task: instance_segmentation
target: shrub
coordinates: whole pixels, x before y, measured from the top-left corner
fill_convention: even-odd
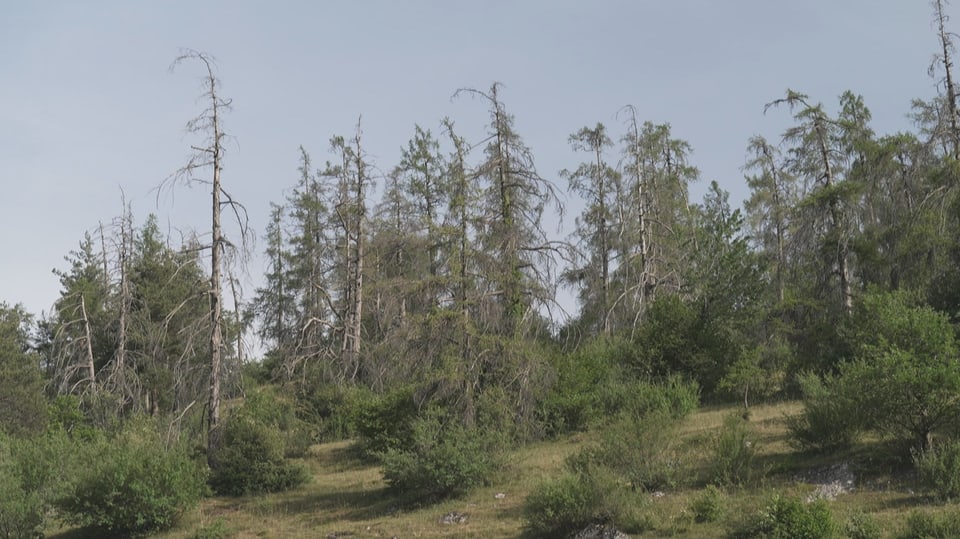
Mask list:
[[[830,509],[823,500],[818,500],[812,503],[806,504],[800,499],[792,497],[783,497],[776,495],[771,502],[744,530],[734,533],[734,537],[739,537],[755,539],[827,539],[835,536],[837,530]]]
[[[261,424],[275,428],[280,432],[283,439],[284,457],[301,457],[305,455],[316,438],[312,432],[309,425],[298,417],[296,411],[296,402],[270,387],[265,387],[249,391],[239,412]]]
[[[129,429],[115,440],[92,444],[85,458],[85,465],[71,494],[61,499],[58,504],[70,523],[91,527],[106,535],[122,536],[167,529],[174,525],[187,509],[197,504],[206,490],[204,469],[189,458],[183,447],[165,448],[160,437],[154,432],[137,432]]]
[[[414,397],[413,387],[404,387],[363,402],[357,411],[356,426],[360,439],[359,447],[364,454],[374,458],[391,450],[400,450],[413,446],[414,423],[419,414]]]
[[[640,533],[653,527],[649,517],[644,513],[645,503],[637,494],[624,489],[617,481],[614,473],[603,467],[596,467],[588,471],[568,472],[559,478],[543,482],[529,494],[524,503],[525,536],[550,538],[567,536],[595,523],[613,523],[616,527],[629,533]]]
[[[641,382],[633,388],[632,398],[628,400],[629,410],[638,415],[647,415],[658,412],[665,412],[674,419],[681,419],[687,417],[698,408],[700,394],[699,385],[694,381],[688,381],[677,375],[672,375],[659,382]]]
[[[213,461],[215,465],[210,478],[210,484],[217,493],[229,495],[240,495],[288,490],[305,483],[309,478],[304,466],[288,462],[284,458],[284,444],[282,435],[276,427],[263,424],[242,413],[238,413],[229,417],[225,422],[219,448],[215,451]]]
[[[798,449],[828,451],[846,448],[852,445],[859,436],[863,428],[863,421],[858,412],[859,407],[854,400],[857,394],[846,391],[840,379],[828,376],[824,380],[812,373],[798,375],[798,382],[802,393],[804,410],[800,415],[789,418],[787,422],[791,433],[791,440]]]
[[[445,421],[436,413],[414,420],[411,446],[403,448],[390,448],[381,455],[384,476],[391,489],[415,499],[431,501],[461,494],[487,482],[501,463],[499,450],[493,438],[482,434],[479,430],[466,428],[456,421]]]
[[[723,494],[715,485],[708,485],[704,491],[691,502],[690,509],[695,521],[699,523],[710,523],[719,520],[722,516],[724,511],[723,498]]]
[[[597,338],[569,354],[554,354],[552,362],[556,373],[556,379],[540,407],[539,415],[546,434],[553,437],[566,433],[584,430],[607,416],[606,405],[617,369],[613,366],[630,362],[626,359],[635,354],[629,342],[623,340]],[[618,412],[620,407],[618,402],[615,407]]]
[[[11,442],[0,433],[0,537],[5,538],[31,537],[36,535],[42,526],[46,509],[45,502],[40,492],[30,489],[24,480],[19,464],[19,455],[15,454]]]
[[[960,497],[960,441],[952,440],[941,443],[937,447],[922,451],[914,452],[914,462],[921,482],[939,501],[951,501]]]
[[[576,454],[567,463],[573,471],[585,471],[596,465],[606,466],[630,483],[634,489],[647,490],[658,490],[676,486],[682,471],[676,452],[676,421],[667,412],[659,411],[646,416],[622,414],[617,422],[602,431],[599,443]]]
[[[868,514],[861,512],[854,512],[848,519],[845,526],[845,535],[850,539],[881,539],[883,532],[879,523],[875,518]]]
[[[357,435],[356,425],[358,413],[367,403],[376,397],[370,390],[363,387],[328,384],[317,384],[297,392],[298,416],[316,430],[317,439],[324,442],[344,440]]]
[[[950,512],[939,515],[918,511],[914,511],[908,516],[905,530],[899,535],[897,539],[949,539],[960,537],[960,513]]]
[[[751,483],[759,473],[756,467],[756,459],[758,452],[758,438],[751,430],[748,423],[737,414],[731,414],[726,417],[721,431],[713,440],[712,480],[721,485],[742,485]]]

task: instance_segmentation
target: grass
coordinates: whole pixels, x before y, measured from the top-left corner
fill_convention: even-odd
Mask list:
[[[156,537],[179,539],[196,537],[245,538],[276,537],[302,538],[329,537],[456,537],[460,538],[521,537],[524,499],[540,482],[561,473],[565,459],[590,441],[590,434],[583,433],[557,441],[532,444],[515,450],[491,486],[479,489],[463,498],[423,507],[407,507],[388,495],[379,467],[357,460],[346,441],[315,446],[304,460],[314,479],[297,490],[279,494],[232,498],[221,497],[204,500],[200,507],[186,515],[177,528]],[[857,476],[857,490],[830,502],[830,507],[841,526],[853,514],[868,514],[879,522],[887,537],[901,530],[908,514],[919,507],[934,512],[957,510],[955,506],[938,506],[915,492],[912,474],[903,472],[904,463],[891,458],[891,449],[878,441],[869,441],[841,454],[829,455],[798,454],[789,444],[785,417],[800,412],[800,403],[789,402],[752,407],[749,424],[758,437],[758,460],[763,471],[755,485],[724,489],[722,517],[712,523],[696,523],[689,507],[704,492],[710,456],[710,443],[729,414],[738,412],[736,407],[704,407],[687,419],[680,429],[681,451],[689,472],[678,488],[651,498],[646,510],[653,530],[643,536],[666,537],[719,538],[768,503],[775,493],[807,497],[816,487],[797,481],[798,474],[846,461]],[[438,522],[443,515],[454,511],[468,515],[467,523],[444,525]],[[69,539],[83,537],[79,530],[62,530],[48,536]]]

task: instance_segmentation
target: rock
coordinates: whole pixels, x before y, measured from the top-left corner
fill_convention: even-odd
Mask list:
[[[468,515],[460,512],[453,511],[444,515],[439,519],[439,523],[444,525],[461,524],[466,523],[468,519]]]
[[[496,493],[494,497],[499,500],[499,499],[503,499],[507,496],[503,493]]]
[[[611,526],[599,524],[593,524],[578,532],[574,537],[574,539],[630,539],[630,537],[622,532]]]
[[[799,480],[817,485],[816,490],[807,497],[805,501],[810,502],[820,499],[831,501],[835,499],[840,495],[855,490],[855,475],[850,471],[848,463],[838,464],[812,471],[800,476]]]

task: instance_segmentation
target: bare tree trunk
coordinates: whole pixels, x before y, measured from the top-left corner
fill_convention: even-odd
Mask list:
[[[841,212],[836,199],[832,195],[829,202],[831,218],[831,224],[835,233],[839,234],[837,241],[837,268],[840,284],[841,303],[845,312],[850,313],[853,307],[848,258],[848,248],[846,239],[843,237]],[[824,168],[824,179],[826,188],[830,189],[834,184],[833,170],[830,162],[829,153],[821,122],[817,120],[815,126],[820,153]]]
[[[91,391],[95,397],[97,394],[97,384],[96,379],[94,357],[92,347],[92,334],[85,304],[85,298],[80,293],[81,305],[81,311],[83,318],[86,344],[87,362],[88,373]]]
[[[947,97],[947,104],[949,115],[950,140],[952,141],[954,159],[960,159],[960,130],[958,124],[957,97],[952,75],[952,60],[950,54],[952,47],[949,34],[945,28],[947,17],[944,12],[944,0],[934,0],[938,28],[938,35],[942,48],[942,62],[945,73],[945,81]]]

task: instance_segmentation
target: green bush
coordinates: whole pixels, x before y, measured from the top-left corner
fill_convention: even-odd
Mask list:
[[[540,407],[539,414],[545,433],[551,437],[584,430],[607,417],[607,402],[619,370],[614,366],[627,363],[627,358],[635,354],[630,343],[623,340],[598,338],[593,340],[571,353],[554,355],[552,361],[556,379]],[[614,406],[619,411],[620,405]]]
[[[539,538],[563,537],[579,531],[591,524],[612,523],[619,529],[629,533],[641,533],[652,528],[651,519],[645,513],[645,501],[636,493],[623,488],[617,481],[614,473],[603,467],[596,467],[588,471],[569,472],[557,479],[549,480],[536,487],[527,497],[524,504],[525,536]]]
[[[526,499],[524,507],[527,535],[534,537],[561,537],[579,530],[592,523],[609,520],[610,516],[603,503],[604,489],[597,489],[593,481],[585,481],[578,475],[569,473],[557,479],[542,483],[531,492]]]
[[[713,440],[712,480],[720,485],[731,486],[740,486],[752,483],[759,474],[756,463],[758,452],[758,438],[752,431],[748,422],[742,419],[739,414],[731,414],[726,417],[721,431]]]
[[[356,429],[360,436],[359,447],[362,452],[373,459],[390,450],[400,450],[414,446],[414,424],[419,414],[412,387],[403,387],[361,403],[356,415]]]
[[[318,441],[327,442],[349,439],[357,434],[356,424],[359,410],[364,409],[368,403],[376,398],[370,390],[363,387],[328,384],[317,384],[299,390],[297,394],[298,414],[301,419],[315,429]]]
[[[302,485],[310,478],[303,466],[284,460],[284,440],[281,432],[275,427],[261,423],[243,413],[239,413],[229,417],[225,422],[219,448],[214,453],[214,464],[210,480],[211,487],[218,493],[228,495],[242,495],[256,493],[284,491]]]
[[[11,442],[0,431],[0,537],[7,539],[13,539],[23,537],[32,537],[39,533],[43,523],[46,510],[46,502],[41,493],[31,488],[24,479],[20,464],[20,455],[16,454]]]
[[[883,531],[879,523],[875,518],[868,514],[859,511],[852,514],[847,520],[845,527],[845,535],[850,539],[881,539],[883,536]]]
[[[914,462],[921,482],[939,501],[950,501],[960,498],[960,441],[952,440],[941,443],[936,447],[923,451],[914,452]]]
[[[582,472],[598,465],[610,468],[629,483],[632,488],[651,491],[675,487],[681,478],[683,470],[676,451],[676,430],[677,422],[668,412],[658,411],[645,416],[621,414],[620,419],[601,432],[599,442],[574,455],[567,463],[573,471]]]
[[[203,467],[190,459],[184,447],[166,448],[160,436],[147,430],[133,428],[121,433],[116,440],[91,444],[85,456],[84,466],[71,493],[59,501],[58,505],[68,522],[93,528],[106,535],[115,536],[130,535],[167,529],[174,525],[186,510],[197,504],[206,491]]]
[[[667,412],[673,419],[682,419],[687,417],[699,407],[700,392],[699,385],[694,381],[688,381],[678,375],[671,375],[657,383],[642,383],[637,387],[636,400],[632,402],[635,412],[644,415],[660,411]]]
[[[914,511],[908,516],[905,530],[899,535],[897,539],[952,539],[960,537],[960,513],[953,511],[938,515],[926,512]]]
[[[239,412],[261,424],[270,426],[278,430],[283,438],[284,456],[289,457],[303,457],[307,452],[316,439],[308,424],[297,416],[296,401],[282,394],[274,388],[268,386],[248,391],[243,404]]]
[[[694,520],[699,523],[711,523],[720,519],[724,514],[723,494],[715,485],[708,485],[705,490],[692,501],[689,508],[694,517]]]
[[[796,497],[782,497],[777,495],[765,509],[744,529],[734,533],[734,537],[757,539],[827,539],[835,537],[838,530],[826,501],[818,500],[812,503],[805,503]]]
[[[857,394],[855,388],[846,389],[846,380],[829,376],[823,379],[812,373],[798,375],[798,381],[803,397],[803,412],[799,415],[788,418],[787,423],[791,433],[791,440],[798,449],[805,450],[831,451],[850,447],[858,438],[864,426],[856,399]]]
[[[489,481],[502,463],[499,448],[495,438],[483,434],[480,430],[466,428],[456,421],[445,421],[439,415],[432,414],[414,421],[411,446],[403,448],[391,448],[381,454],[384,477],[391,489],[412,499],[432,501],[462,494]]]

